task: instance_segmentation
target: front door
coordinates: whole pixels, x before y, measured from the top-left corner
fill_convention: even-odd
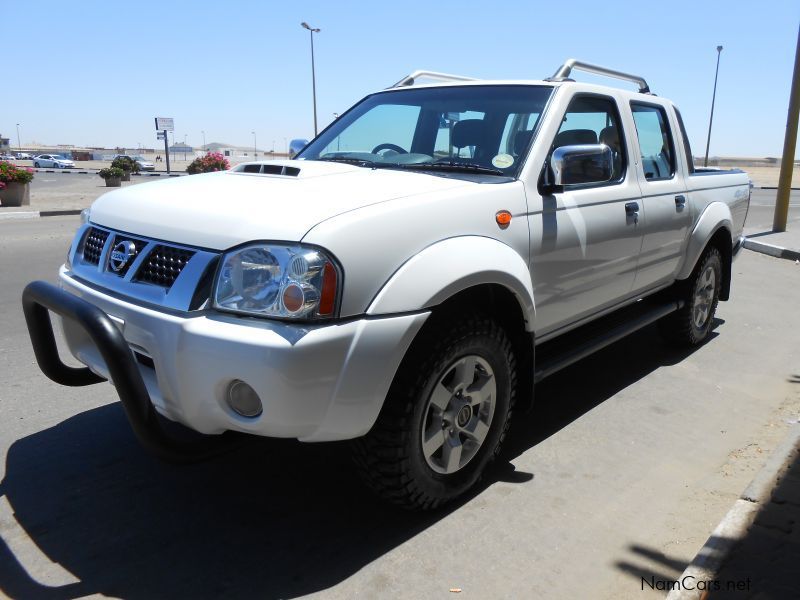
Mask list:
[[[611,148],[614,156],[614,170],[610,182],[566,186],[563,192],[536,198],[542,206],[533,206],[529,219],[531,235],[531,274],[536,302],[536,327],[538,336],[544,336],[620,302],[631,294],[642,237],[638,210],[639,188],[634,169],[630,167],[626,139],[615,98],[592,94],[578,94],[571,99],[559,129],[553,140],[548,160],[553,149],[568,145],[604,143]],[[535,195],[535,190],[529,190],[529,198]]]

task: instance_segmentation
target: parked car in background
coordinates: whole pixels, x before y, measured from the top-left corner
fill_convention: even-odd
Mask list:
[[[34,167],[41,168],[75,168],[74,162],[71,160],[57,154],[42,154],[34,158]]]
[[[7,154],[0,154],[0,161],[15,161],[16,159],[13,155]]]
[[[16,158],[20,160],[28,160],[32,159],[32,156],[28,153],[19,152],[16,154]]]
[[[115,154],[112,160],[115,160],[122,157],[127,158],[136,163],[141,171],[155,171],[155,165],[143,157],[139,155]]]
[[[153,162],[149,161],[143,157],[138,155],[132,157],[138,166],[141,171],[155,171],[155,166]]]

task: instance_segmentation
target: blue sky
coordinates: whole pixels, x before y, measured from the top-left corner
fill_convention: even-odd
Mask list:
[[[156,147],[153,116],[174,117],[177,139],[200,146],[204,129],[207,141],[252,146],[255,130],[259,148],[282,151],[285,139],[313,135],[309,35],[299,24],[304,20],[323,31],[315,36],[319,129],[363,96],[383,88],[418,68],[486,78],[542,78],[551,75],[568,56],[645,76],[654,92],[674,100],[682,110],[695,155],[704,153],[718,43],[723,46],[710,155],[773,157],[781,155],[800,11],[799,0],[627,2],[458,1],[350,2],[185,1],[83,2],[49,3],[0,0],[0,28],[6,66],[0,89],[0,132],[16,143],[16,123],[20,123],[21,143]]]

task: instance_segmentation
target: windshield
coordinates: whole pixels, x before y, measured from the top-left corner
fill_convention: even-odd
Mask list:
[[[539,118],[553,88],[546,86],[501,85],[481,85],[410,89],[377,93],[368,97],[337,120],[298,155],[297,159],[343,161],[367,167],[373,167],[489,174],[515,177],[530,145]]]

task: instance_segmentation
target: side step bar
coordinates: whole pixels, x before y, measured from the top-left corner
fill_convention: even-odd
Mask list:
[[[551,341],[543,343],[535,348],[536,360],[534,375],[534,384],[539,381],[607,346],[683,307],[684,302],[659,296],[655,299],[640,300],[632,305],[563,335]]]

